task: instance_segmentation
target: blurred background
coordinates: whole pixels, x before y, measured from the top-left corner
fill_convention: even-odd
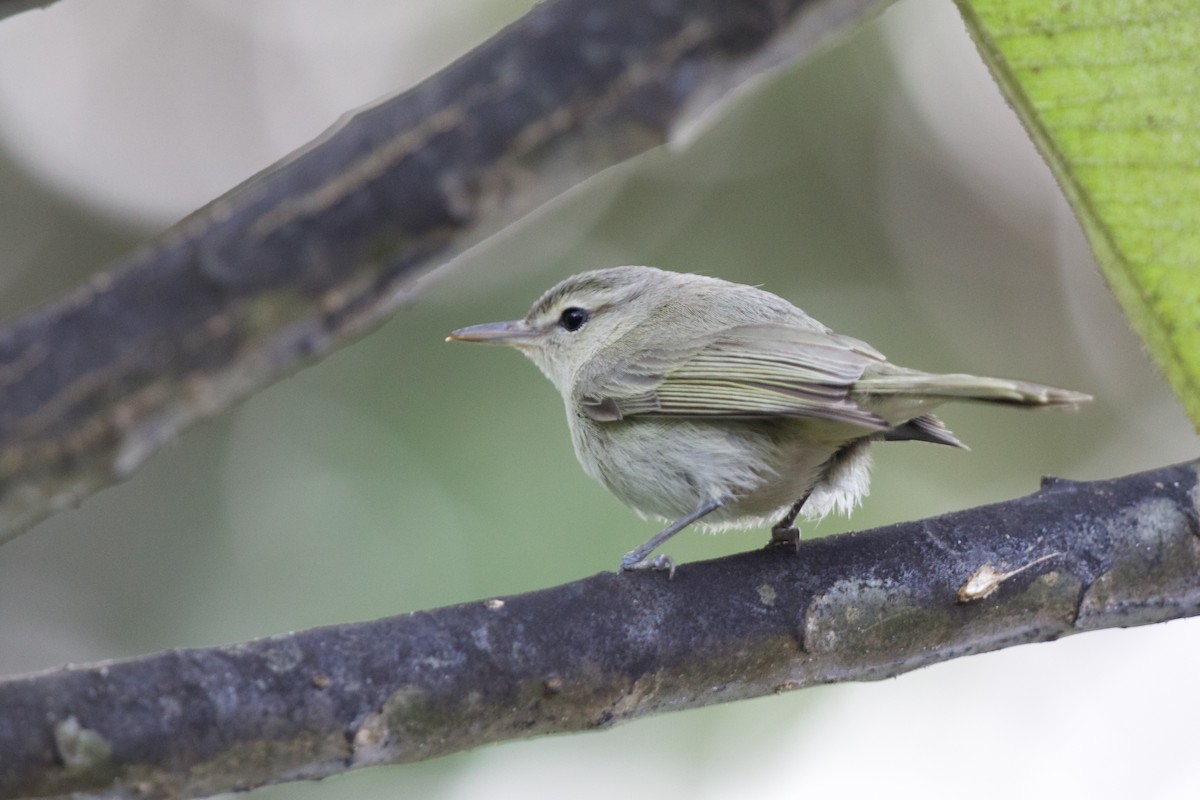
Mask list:
[[[558,395],[517,353],[443,343],[449,329],[519,316],[547,286],[581,269],[636,262],[759,284],[910,367],[1022,377],[1094,393],[1096,402],[1073,416],[956,405],[940,414],[973,451],[902,444],[878,448],[872,495],[852,519],[828,518],[806,537],[914,519],[1032,492],[1043,473],[1078,479],[1111,477],[1196,456],[1195,434],[1110,298],[1056,184],[983,66],[950,2],[902,0],[839,44],[740,97],[694,139],[609,171],[466,255],[380,331],[184,435],[125,484],[104,491],[0,549],[0,674],[243,639],[541,588],[614,568],[620,555],[659,528],[639,520],[576,467]],[[317,135],[345,111],[414,84],[525,12],[532,3],[512,0],[174,0],[65,0],[0,22],[0,311],[7,318],[55,296],[194,209]],[[921,798],[968,790],[972,796],[1194,797],[1200,783],[1192,764],[1200,619],[1078,637],[954,661],[881,683],[832,686],[634,722],[602,733],[516,742],[415,765],[368,769],[318,783],[260,789],[260,800],[418,796],[428,798],[799,797],[821,792]],[[766,531],[708,536],[688,531],[670,545],[679,562],[761,547]]]

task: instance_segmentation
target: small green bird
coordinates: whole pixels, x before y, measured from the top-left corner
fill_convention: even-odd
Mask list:
[[[796,516],[817,520],[835,510],[848,514],[869,491],[870,447],[876,441],[911,440],[965,447],[930,411],[950,399],[1036,407],[1074,407],[1091,399],[1090,395],[1014,380],[958,374],[933,374],[896,366],[866,342],[834,333],[783,298],[757,288],[714,278],[635,265],[585,272],[566,279],[545,293],[522,320],[472,326],[451,332],[449,340],[510,345],[530,358],[562,394],[576,454],[585,471],[641,515],[673,522],[622,559],[620,569],[653,568],[675,571],[669,556],[649,557],[669,537],[693,523],[715,530],[771,525],[773,541],[797,542]]]

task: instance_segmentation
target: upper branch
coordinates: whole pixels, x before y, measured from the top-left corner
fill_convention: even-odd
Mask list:
[[[182,428],[365,333],[416,292],[417,277],[579,179],[666,140],[673,129],[755,71],[798,56],[881,0],[609,0],[550,0],[417,88],[348,117],[317,141],[185,219],[67,296],[0,327],[0,541],[50,513],[129,473]]]
[[[0,680],[0,798],[57,796],[72,792],[129,797],[195,796],[330,774],[363,765],[424,759],[491,742],[553,732],[593,729],[659,711],[686,708],[836,681],[879,679],[946,659],[1106,627],[1137,625],[1200,613],[1200,549],[1196,503],[1198,461],[1098,483],[1045,482],[1041,491],[1025,498],[878,530],[804,542],[797,553],[778,548],[679,567],[675,581],[657,573],[603,574],[556,588],[371,622],[334,626],[223,647],[179,651]]]
[[[44,8],[53,4],[57,0],[0,0],[0,21],[9,16],[28,11],[35,8]]]

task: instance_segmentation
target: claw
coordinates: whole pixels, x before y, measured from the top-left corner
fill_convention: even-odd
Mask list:
[[[800,531],[795,527],[791,525],[784,526],[780,525],[775,525],[771,531],[771,539],[766,547],[790,547],[798,552],[800,544]]]
[[[640,560],[630,557],[636,555],[636,551],[626,555],[622,560],[619,570],[623,572],[638,570],[645,570],[664,571],[668,573],[668,580],[673,580],[676,569],[676,564],[670,556],[665,554],[660,554],[652,558],[644,558]]]
[[[673,578],[675,569],[674,561],[668,556],[660,556],[650,561],[649,555],[656,549],[681,530],[708,514],[722,507],[726,503],[725,499],[705,501],[689,514],[677,520],[656,534],[636,549],[625,554],[621,562],[620,571],[650,568],[669,572],[669,579]]]
[[[673,580],[675,575],[676,566],[674,561],[669,555],[663,554],[659,554],[650,562],[650,568],[656,571],[667,571],[668,580]]]

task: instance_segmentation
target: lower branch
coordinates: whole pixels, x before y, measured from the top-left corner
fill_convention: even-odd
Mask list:
[[[779,547],[681,567],[673,581],[658,573],[604,574],[545,590],[364,623],[333,626],[230,646],[167,652],[124,661],[65,668],[0,682],[0,798],[56,796],[74,792],[115,796],[195,796],[327,775],[364,765],[421,760],[492,742],[549,733],[594,729],[656,712],[706,705],[835,681],[880,679],[943,660],[1100,628],[1146,624],[1200,613],[1200,555],[1196,503],[1198,461],[1090,484],[1049,479],[1031,496],[930,519],[802,543],[798,553]]]

